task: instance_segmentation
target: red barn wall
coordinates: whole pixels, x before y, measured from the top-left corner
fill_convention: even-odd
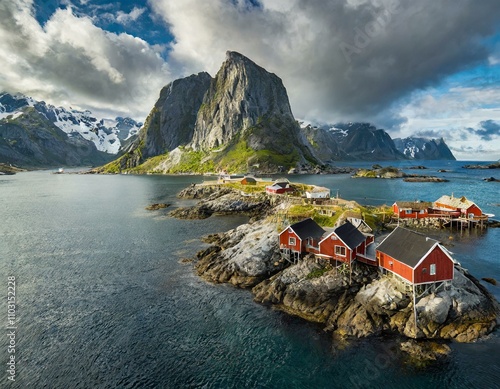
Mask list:
[[[397,274],[407,280],[413,283],[413,269],[404,263],[400,262],[388,255],[379,251],[378,250],[376,256],[380,266],[384,268]],[[392,266],[389,264],[392,260]]]
[[[352,252],[349,247],[348,247],[339,239],[332,240],[332,236],[330,236],[320,244],[320,253],[327,256],[337,260],[345,262],[349,262],[351,258]],[[345,257],[335,254],[335,246],[340,246],[345,247],[346,255]]]
[[[454,267],[453,262],[437,245],[426,257],[420,265],[415,270],[415,284],[433,282],[453,279],[453,269]],[[430,275],[430,264],[436,264],[436,275]]]
[[[288,230],[283,231],[280,235],[279,240],[280,238],[280,248],[285,247],[295,251],[302,252],[301,247],[301,241],[297,234],[295,234],[291,228],[286,229]],[[291,237],[295,237],[296,241],[296,243],[294,246],[290,246],[289,241],[290,236]]]
[[[474,204],[475,205],[473,205],[467,209],[467,216],[469,213],[473,213],[476,216],[481,216],[482,214],[482,213],[481,209]]]

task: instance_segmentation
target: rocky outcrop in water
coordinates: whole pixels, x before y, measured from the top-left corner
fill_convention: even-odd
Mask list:
[[[188,198],[203,198],[195,206],[183,208],[179,208],[170,212],[170,216],[182,219],[204,219],[209,217],[214,214],[221,215],[238,214],[242,214],[250,216],[263,216],[270,208],[271,204],[269,199],[264,194],[253,196],[242,196],[239,192],[227,187],[218,188],[215,186],[202,186],[193,186],[180,193],[180,196]]]
[[[413,302],[411,294],[402,293],[393,279],[379,276],[375,269],[362,264],[357,264],[351,273],[326,268],[312,257],[288,268],[253,288],[256,301],[277,305],[287,311],[303,318],[324,324],[326,329],[340,336],[364,337],[385,333],[398,333],[409,338],[426,339],[453,339],[460,342],[471,342],[491,332],[497,324],[498,304],[474,278],[461,269],[457,269],[452,284],[448,289],[442,288],[418,300],[416,305],[417,323],[416,328]]]
[[[226,233],[208,236],[205,240],[213,245],[197,254],[196,272],[202,277],[214,283],[229,283],[239,287],[245,288],[253,286],[284,268],[288,263],[281,258],[278,243],[278,232],[273,222],[260,221],[249,224],[245,224]]]
[[[383,334],[397,334],[414,339],[454,340],[461,342],[472,342],[491,332],[496,326],[500,310],[498,303],[478,281],[462,268],[455,268],[455,277],[452,283],[427,292],[418,298],[414,308],[412,293],[402,291],[400,284],[392,278],[380,275],[377,268],[356,262],[351,271],[347,266],[334,268],[326,261],[310,255],[293,265],[280,258],[278,243],[278,233],[275,224],[264,220],[255,223],[244,225],[226,233],[207,237],[212,246],[197,254],[196,270],[200,276],[213,282],[227,282],[239,287],[251,287],[256,301],[275,306],[284,311],[313,322],[321,323],[327,331],[331,331],[335,336],[360,338]]]

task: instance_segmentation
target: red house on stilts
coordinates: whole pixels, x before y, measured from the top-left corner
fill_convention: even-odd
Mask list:
[[[376,249],[376,257],[380,268],[384,271],[395,275],[408,284],[413,285],[432,284],[452,280],[454,276],[454,261],[447,250],[437,241],[423,235],[401,227],[397,227],[393,232],[384,239]]]
[[[369,234],[363,234],[349,222],[347,222],[328,233],[322,228],[312,219],[309,218],[289,226],[281,232],[279,236],[280,244],[280,249],[283,255],[294,261],[300,258],[301,254],[311,253],[321,257],[349,264],[356,259],[369,264],[376,266],[375,258],[368,258],[367,253],[367,246],[373,243],[373,235]]]
[[[319,251],[318,256],[324,257],[349,264],[356,259],[376,266],[376,262],[373,260],[369,260],[366,256],[367,246],[373,242],[373,235],[366,235],[362,233],[348,221],[346,222],[329,233],[324,235],[322,239],[319,243]]]

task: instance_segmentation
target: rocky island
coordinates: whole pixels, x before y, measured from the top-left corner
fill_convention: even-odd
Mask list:
[[[377,165],[373,165],[371,169],[360,169],[351,177],[356,178],[372,178],[387,179],[402,178],[406,182],[448,182],[448,180],[443,178],[432,176],[426,175],[408,174],[397,168],[392,166],[384,167]],[[410,167],[410,169],[417,169],[422,170],[427,168],[420,166],[416,166],[414,167]]]
[[[0,175],[13,175],[20,172],[27,171],[24,169],[17,167],[10,164],[0,163]]]
[[[450,350],[442,341],[472,342],[485,336],[493,331],[499,323],[500,306],[493,296],[465,269],[456,263],[454,267],[454,276],[451,282],[432,288],[416,298],[410,289],[401,289],[401,284],[393,277],[382,274],[378,268],[356,261],[350,267],[346,264],[333,266],[331,261],[308,254],[297,261],[290,261],[281,254],[279,242],[279,232],[284,229],[279,217],[293,207],[285,197],[260,194],[254,196],[242,195],[240,191],[233,188],[199,185],[194,185],[184,190],[180,196],[203,199],[189,210],[175,211],[170,215],[177,217],[204,217],[215,212],[224,214],[242,212],[252,216],[250,222],[227,232],[208,236],[203,239],[210,246],[196,254],[194,265],[197,274],[210,282],[219,283],[228,283],[241,288],[251,288],[255,301],[319,324],[336,339],[351,339],[387,335],[403,339],[400,349],[418,360],[434,360]],[[379,222],[367,215],[366,219],[374,223]]]

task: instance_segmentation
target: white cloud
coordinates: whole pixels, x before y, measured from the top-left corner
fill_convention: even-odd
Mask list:
[[[142,8],[134,7],[130,13],[126,13],[122,11],[118,11],[116,19],[117,22],[121,24],[126,25],[137,20],[146,10],[146,8]]]
[[[0,89],[16,92],[21,92],[57,105],[71,105],[99,112],[111,112],[115,114],[127,115],[143,120],[157,98],[160,90],[170,79],[169,68],[159,54],[158,47],[153,47],[143,40],[127,34],[116,34],[105,31],[95,26],[89,17],[75,16],[70,7],[65,10],[59,9],[53,14],[42,28],[33,16],[33,3],[29,1],[14,0],[0,4],[2,15],[0,22],[0,67],[3,71],[0,75]]]
[[[460,148],[467,133],[451,135],[454,130],[477,126],[481,121],[499,118],[497,109],[500,99],[496,81],[478,88],[455,88],[442,93],[429,87],[437,85],[447,76],[479,64],[497,63],[499,50],[488,50],[478,38],[491,36],[500,22],[500,14],[496,12],[497,0],[484,0],[479,8],[474,0],[463,0],[458,8],[452,1],[364,0],[262,0],[256,8],[247,0],[148,0],[154,13],[151,18],[162,18],[174,39],[168,50],[168,65],[159,54],[165,49],[130,35],[107,32],[96,26],[98,20],[116,21],[125,24],[139,20],[148,8],[136,7],[130,12],[114,12],[110,5],[89,5],[94,17],[76,16],[70,9],[56,11],[42,28],[34,17],[33,0],[10,0],[0,2],[0,89],[22,92],[54,103],[111,111],[143,120],[153,105],[162,86],[173,79],[204,71],[216,75],[228,49],[238,51],[283,79],[296,117],[318,122],[369,121],[386,128],[401,126],[400,134],[405,135],[412,131],[440,131]]]
[[[481,62],[487,63],[489,53],[476,37],[492,35],[500,20],[500,15],[493,11],[497,5],[495,1],[489,0],[479,8],[473,0],[464,0],[459,8],[451,2],[388,0],[369,1],[365,0],[324,1],[289,0],[260,0],[260,7],[251,7],[248,1],[214,0],[209,2],[202,0],[150,0],[150,5],[167,23],[175,38],[170,55],[170,63],[179,75],[206,70],[214,75],[223,60],[226,49],[239,51],[270,71],[280,75],[288,91],[295,116],[325,121],[379,119],[384,111],[388,114],[392,104],[414,90],[438,83],[446,76]]]

